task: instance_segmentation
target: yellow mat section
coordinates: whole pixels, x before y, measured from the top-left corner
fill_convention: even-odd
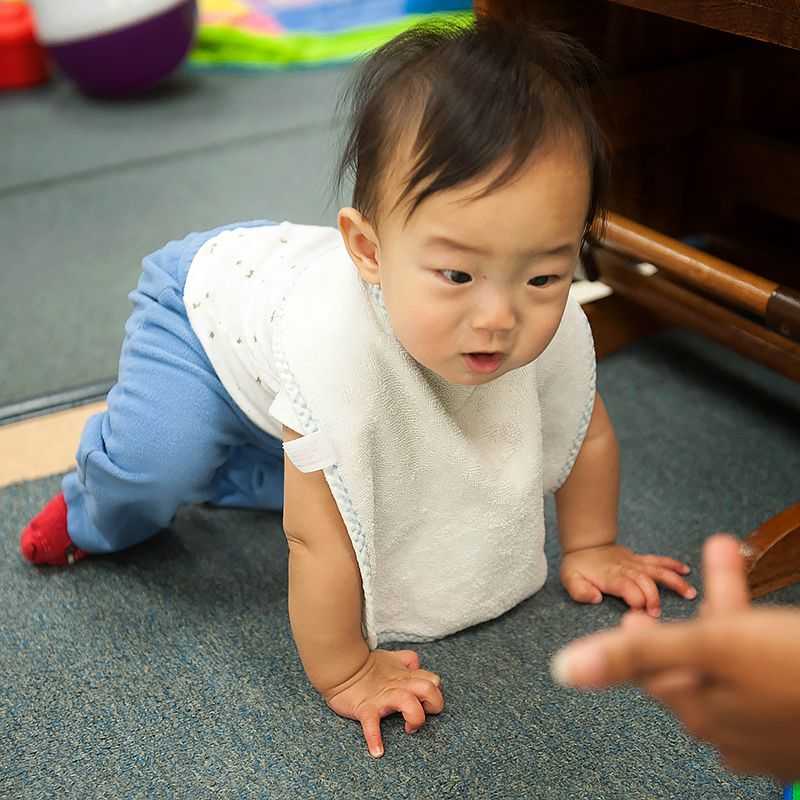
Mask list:
[[[37,417],[0,427],[0,487],[23,481],[41,478],[69,470],[74,464],[75,455],[82,430],[87,418],[105,408],[104,401],[41,417]]]

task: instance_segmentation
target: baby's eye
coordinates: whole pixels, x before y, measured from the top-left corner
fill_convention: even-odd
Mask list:
[[[448,282],[460,285],[468,283],[472,280],[471,276],[464,272],[456,270],[441,270],[440,272]]]
[[[543,287],[548,285],[552,282],[557,279],[558,276],[554,275],[545,275],[541,276],[537,276],[529,280],[529,285],[537,287]]]

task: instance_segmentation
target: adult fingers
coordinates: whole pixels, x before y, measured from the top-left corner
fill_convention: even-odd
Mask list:
[[[593,584],[577,572],[572,572],[564,576],[563,580],[563,584],[572,599],[580,603],[591,603],[596,604],[602,602],[602,592]]]
[[[765,749],[754,747],[751,742],[739,745],[730,745],[726,743],[717,746],[724,766],[730,771],[748,775],[768,775],[781,781],[789,783],[797,778],[798,770],[795,750],[787,752],[781,752],[772,747]]]
[[[640,684],[641,689],[660,703],[667,704],[677,694],[698,690],[702,683],[701,674],[695,670],[679,668],[658,673],[650,678],[644,679]],[[657,620],[645,613],[636,611],[630,611],[624,615],[621,625],[624,630],[648,629],[658,624]]]
[[[373,757],[378,758],[384,754],[384,748],[382,740],[380,725],[380,717],[376,711],[370,710],[360,719],[362,730],[369,752]]]
[[[653,625],[655,625],[657,621],[646,613],[638,610],[632,610],[625,613],[622,619],[621,626],[623,629],[630,630],[640,628],[648,628]]]
[[[675,679],[672,687],[654,697],[660,702],[675,716],[689,735],[696,739],[710,743],[719,753],[723,764],[728,770],[749,774],[771,774],[781,778],[780,770],[772,759],[780,759],[770,735],[774,731],[770,730],[759,736],[740,717],[728,721],[713,700],[714,689],[707,689],[703,680],[698,686],[693,686],[691,677],[684,673],[684,682]],[[730,689],[720,689],[727,695]],[[794,764],[794,751],[791,758]]]
[[[754,755],[751,749],[747,748],[736,749],[727,747],[718,748],[720,762],[727,771],[744,775],[762,774],[769,771],[774,777],[779,777],[774,770],[765,768],[765,762]]]
[[[664,705],[670,706],[676,703],[679,698],[686,697],[695,693],[702,687],[704,678],[701,673],[695,669],[683,668],[676,668],[659,673],[652,677],[644,679],[640,684],[641,688],[649,695]]]
[[[739,543],[734,537],[724,534],[716,534],[707,540],[703,548],[704,581],[705,591],[703,612],[714,614],[740,610],[749,607],[749,598],[744,561],[739,550]]]
[[[555,655],[551,665],[551,671],[557,683],[578,688],[603,688],[627,682],[638,683],[663,671],[678,668],[696,668],[702,670],[708,654],[708,629],[696,622],[654,625],[647,628],[640,626],[634,629],[615,629],[598,633],[572,643]]]

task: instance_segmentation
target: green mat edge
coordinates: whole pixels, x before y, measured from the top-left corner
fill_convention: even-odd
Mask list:
[[[272,36],[252,33],[228,26],[201,25],[189,61],[194,66],[225,66],[282,69],[305,65],[318,65],[351,61],[375,49],[399,34],[422,22],[444,22],[467,26],[475,19],[472,11],[459,11],[409,15],[387,23],[350,29],[330,34],[309,32]]]

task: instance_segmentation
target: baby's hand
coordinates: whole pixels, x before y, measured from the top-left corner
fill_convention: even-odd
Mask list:
[[[698,592],[679,576],[689,574],[689,566],[670,558],[651,555],[637,555],[627,548],[617,545],[610,545],[582,549],[568,553],[563,556],[560,570],[562,583],[569,594],[575,601],[583,603],[601,603],[603,593],[620,597],[633,609],[643,609],[654,618],[660,616],[660,599],[657,583],[666,586],[687,599],[694,599]]]
[[[419,668],[419,658],[415,652],[408,650],[394,651],[376,650],[371,652],[366,663],[356,675],[340,687],[335,688],[325,694],[326,703],[338,715],[361,722],[363,732],[370,754],[376,758],[382,756],[384,751],[379,721],[384,717],[399,711],[405,718],[405,733],[414,733],[425,723],[426,713],[437,714],[445,707],[439,675]]]

